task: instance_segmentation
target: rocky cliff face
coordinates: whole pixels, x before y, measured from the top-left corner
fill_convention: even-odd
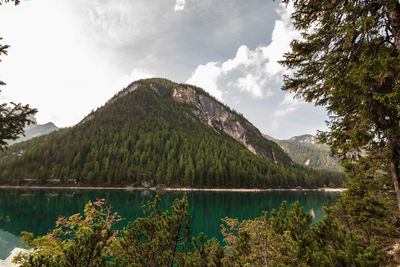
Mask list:
[[[312,135],[306,134],[305,135],[297,136],[295,136],[289,139],[289,141],[292,141],[298,143],[311,144],[316,145],[314,144],[318,144],[318,141],[316,137]]]
[[[172,96],[176,101],[188,103],[195,105],[192,111],[195,116],[207,124],[218,132],[224,132],[246,147],[250,151],[254,154],[265,156],[266,152],[250,142],[249,135],[254,135],[258,137],[263,138],[258,129],[250,123],[241,119],[235,114],[226,108],[225,106],[206,95],[200,94],[193,88],[189,86],[184,86],[180,85],[173,90]],[[275,163],[278,164],[278,160],[274,159]],[[274,158],[274,153],[271,154]]]

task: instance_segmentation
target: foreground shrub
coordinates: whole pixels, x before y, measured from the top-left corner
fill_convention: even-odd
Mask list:
[[[27,253],[20,253],[13,262],[26,266],[200,266],[372,266],[382,266],[390,263],[388,255],[378,243],[366,244],[359,232],[351,227],[341,225],[336,216],[336,208],[325,207],[326,216],[321,221],[313,225],[311,216],[296,202],[289,207],[284,201],[279,210],[266,213],[261,217],[251,220],[223,219],[222,230],[225,246],[221,247],[220,243],[215,239],[210,240],[202,233],[197,237],[193,237],[190,227],[191,217],[188,212],[189,205],[185,194],[182,199],[175,199],[169,211],[160,209],[160,200],[158,196],[142,207],[144,216],[130,223],[120,232],[113,229],[113,225],[121,219],[102,199],[86,204],[83,214],[75,214],[68,218],[60,217],[56,223],[56,228],[46,235],[34,238],[33,234],[24,232],[21,240],[32,250]]]
[[[117,213],[111,213],[111,206],[107,206],[103,198],[93,202],[88,202],[85,206],[83,214],[75,214],[68,218],[60,217],[56,223],[56,228],[46,235],[34,238],[32,233],[22,232],[22,240],[26,247],[30,248],[32,251],[28,253],[21,253],[14,259],[14,263],[21,264],[21,266],[105,266],[108,258],[111,256],[110,251],[110,247],[118,233],[118,231],[112,229],[113,224],[120,220],[120,218]]]

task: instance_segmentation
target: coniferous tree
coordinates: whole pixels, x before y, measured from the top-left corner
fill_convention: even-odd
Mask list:
[[[292,16],[296,29],[302,33],[302,39],[293,41],[291,45],[291,51],[287,53],[281,63],[288,68],[294,70],[294,75],[286,76],[283,89],[293,92],[299,97],[326,107],[330,115],[329,127],[330,131],[319,136],[330,146],[332,153],[351,164],[357,164],[371,155],[380,154],[386,155],[381,162],[381,171],[390,172],[397,197],[397,202],[400,210],[400,84],[400,3],[396,0],[349,1],[343,0],[332,1],[314,0],[285,0],[284,3],[292,2],[295,10]]]

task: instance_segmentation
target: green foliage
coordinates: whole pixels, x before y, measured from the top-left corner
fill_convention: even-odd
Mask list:
[[[107,263],[107,258],[111,255],[109,249],[118,232],[112,229],[113,224],[120,220],[118,213],[111,213],[111,207],[105,205],[104,198],[93,202],[89,202],[85,207],[83,215],[79,214],[72,215],[67,219],[61,216],[56,223],[56,228],[46,235],[34,238],[32,233],[22,232],[22,240],[28,248],[34,251],[27,253],[20,253],[13,261],[23,266],[103,266]]]
[[[379,266],[388,263],[389,257],[378,244],[367,245],[360,240],[363,237],[352,230],[356,229],[345,229],[336,222],[331,208],[326,207],[326,215],[323,220],[311,226],[311,216],[305,213],[298,203],[293,204],[289,210],[284,202],[278,212],[272,212],[270,216],[265,213],[263,217],[240,222],[234,219],[224,218],[225,225],[222,229],[225,236],[227,255],[223,260],[227,266]]]
[[[348,225],[342,224],[341,220],[335,212],[335,207],[331,208],[325,207],[326,216],[313,227],[316,251],[312,259],[313,264],[322,264],[328,266],[382,266],[390,263],[389,255],[383,250],[383,247],[373,243],[366,244],[363,240],[364,236],[358,232],[357,227],[365,227],[368,225],[361,222],[357,225]],[[390,224],[385,227],[391,228]]]
[[[283,88],[292,92],[306,100],[326,107],[330,115],[329,132],[320,133],[321,141],[329,145],[333,155],[338,156],[346,169],[348,181],[347,185],[348,189],[338,204],[319,225],[321,229],[316,231],[328,245],[324,250],[331,260],[330,265],[378,266],[387,263],[387,255],[380,250],[384,247],[392,247],[399,237],[398,213],[400,206],[400,69],[400,2],[395,0],[349,1],[297,1],[284,0],[285,3],[293,2],[295,10],[292,16],[295,26],[302,34],[302,39],[293,41],[291,45],[291,51],[285,54],[285,58],[281,63],[290,69],[294,70],[293,75],[286,76]]]
[[[311,217],[309,214],[305,214],[303,209],[299,207],[298,203],[294,204],[291,210],[287,210],[286,202],[284,202],[278,213],[274,211],[269,216],[265,212],[263,217],[257,218],[253,220],[245,220],[241,222],[235,219],[225,218],[222,231],[225,236],[226,250],[231,252],[225,259],[226,262],[230,262],[235,265],[244,266],[308,266],[303,258],[308,257],[305,244],[310,231]]]
[[[143,207],[144,218],[140,218],[129,224],[121,233],[121,238],[118,242],[115,249],[121,256],[117,257],[117,262],[124,266],[142,266],[146,265],[153,266],[173,266],[179,262],[183,262],[183,255],[190,243],[190,216],[188,213],[188,203],[185,195],[181,200],[175,200],[171,207],[172,212],[171,216],[167,211],[159,211],[159,199],[157,195],[155,200]]]
[[[390,173],[397,196],[398,208],[400,208],[400,73],[399,55],[400,51],[400,4],[397,0],[347,1],[343,0],[333,1],[296,1],[285,0],[284,3],[293,2],[295,10],[292,16],[296,28],[301,31],[303,39],[292,41],[291,51],[285,54],[285,58],[281,63],[289,69],[294,70],[293,75],[286,76],[283,88],[310,102],[325,106],[330,115],[329,132],[319,134],[322,141],[330,146],[331,152],[347,164],[361,164],[365,161],[379,160],[380,172]],[[381,159],[375,156],[382,155]]]
[[[0,103],[0,151],[4,151],[7,145],[6,140],[17,139],[20,135],[24,133],[24,129],[25,125],[29,124],[33,121],[28,117],[34,114],[38,111],[35,109],[31,109],[28,104],[24,106],[20,104],[11,103],[11,107],[4,103]]]
[[[225,248],[215,239],[208,240],[202,233],[196,238],[191,235],[190,223],[191,217],[188,212],[188,203],[186,195],[181,199],[175,199],[169,211],[159,209],[159,196],[142,207],[144,216],[127,225],[119,234],[111,228],[112,224],[120,219],[116,213],[111,214],[110,209],[104,205],[104,200],[88,203],[85,208],[84,215],[76,214],[67,219],[62,217],[57,221],[56,228],[47,235],[33,238],[33,234],[23,233],[22,241],[33,251],[19,254],[14,261],[26,266],[203,266],[379,266],[390,263],[388,254],[382,248],[384,243],[374,242],[383,236],[377,231],[371,231],[370,236],[377,239],[369,243],[365,243],[365,232],[361,232],[352,225],[338,223],[336,207],[325,207],[326,214],[323,220],[313,225],[310,214],[305,213],[303,208],[296,202],[288,209],[286,202],[282,203],[280,209],[269,214],[265,213],[259,218],[241,221],[229,218],[223,219],[222,232],[225,237]],[[357,221],[360,227],[371,227],[368,222]]]
[[[366,160],[356,166],[352,165],[348,169],[349,182],[345,185],[348,189],[344,192],[342,197],[338,202],[333,212],[338,221],[345,229],[357,234],[360,238],[359,242],[365,246],[376,245],[380,247],[386,247],[391,246],[400,238],[399,221],[396,205],[396,197],[394,193],[391,189],[391,179],[388,173],[381,172],[379,164],[380,160],[375,159],[370,161]],[[377,164],[375,167],[373,163]]]
[[[136,219],[133,223],[129,223],[117,237],[118,231],[112,229],[113,224],[121,219],[116,213],[111,213],[111,206],[106,206],[103,199],[88,203],[85,207],[83,215],[75,214],[68,218],[60,217],[56,223],[56,228],[46,235],[34,238],[32,233],[23,232],[21,238],[25,245],[33,251],[27,252],[22,252],[14,258],[14,262],[26,266],[138,266],[222,266],[221,260],[224,256],[224,251],[216,239],[208,240],[202,233],[196,238],[191,236],[190,223],[191,217],[188,213],[188,203],[186,195],[181,199],[176,199],[171,206],[171,214],[167,211],[159,209],[159,196],[155,197],[154,201],[149,201],[143,208],[144,217]]]
[[[223,251],[216,240],[207,241],[206,237],[201,233],[197,239],[191,236],[190,223],[191,217],[188,213],[188,202],[185,194],[181,200],[176,199],[171,206],[171,214],[167,211],[163,211],[159,209],[159,199],[157,195],[153,202],[149,202],[143,208],[144,217],[136,220],[121,231],[121,238],[118,239],[114,247],[115,262],[119,265],[128,266],[207,266],[215,261],[218,267],[218,262],[223,256]]]
[[[256,156],[235,140],[223,132],[218,133],[195,117],[192,112],[192,105],[178,102],[171,97],[172,89],[179,85],[163,79],[140,80],[141,86],[134,91],[128,94],[123,90],[110,100],[107,104],[88,116],[84,121],[72,128],[62,129],[54,133],[12,146],[8,151],[0,154],[0,184],[51,184],[50,180],[59,180],[58,184],[99,185],[131,185],[135,186],[154,185],[205,187],[224,187],[271,188],[282,187],[286,188],[299,186],[313,188],[331,184],[340,187],[344,178],[342,174],[316,171],[292,164],[288,156],[274,143],[262,137],[253,142],[254,146],[259,146],[273,154],[282,164],[278,165],[266,156]]]

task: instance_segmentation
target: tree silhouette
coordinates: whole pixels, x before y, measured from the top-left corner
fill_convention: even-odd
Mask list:
[[[19,135],[24,133],[24,126],[33,122],[29,117],[35,114],[38,111],[29,107],[29,105],[23,105],[19,103],[15,103],[11,102],[9,106],[7,103],[0,103],[0,150],[4,150],[6,148],[7,144],[6,140],[18,138]],[[0,36],[0,56],[7,55],[7,51],[10,46],[2,43],[3,38]],[[18,5],[20,1],[18,0],[6,0],[0,1],[0,5],[4,4],[2,3],[12,2],[16,5]],[[6,85],[6,83],[0,80],[0,86]]]

